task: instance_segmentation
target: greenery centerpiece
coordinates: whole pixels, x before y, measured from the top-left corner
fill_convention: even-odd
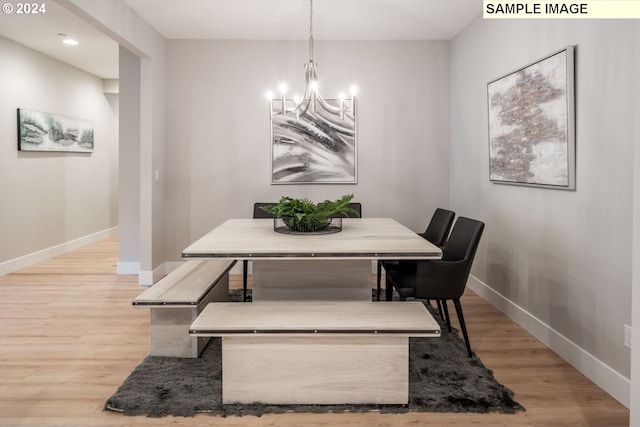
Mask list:
[[[339,199],[334,201],[326,200],[317,204],[306,198],[297,199],[284,196],[279,200],[278,204],[271,206],[265,206],[261,208],[275,217],[281,219],[284,223],[291,231],[303,233],[308,232],[317,232],[325,230],[331,225],[333,218],[351,215],[358,215],[360,214],[348,205],[354,196],[353,194],[343,196]]]

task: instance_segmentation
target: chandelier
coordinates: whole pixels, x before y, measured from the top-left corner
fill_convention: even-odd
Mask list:
[[[309,41],[309,59],[305,66],[305,87],[302,96],[295,94],[291,100],[287,100],[287,87],[285,83],[281,83],[278,88],[279,94],[279,98],[274,98],[273,92],[269,91],[266,96],[270,100],[271,112],[272,117],[279,114],[284,115],[295,114],[297,119],[301,116],[305,115],[310,109],[312,114],[317,112],[318,108],[322,108],[326,112],[344,119],[346,113],[352,120],[355,116],[357,87],[351,86],[350,91],[351,99],[346,99],[345,92],[340,92],[338,98],[338,102],[331,103],[324,99],[319,92],[317,74],[317,65],[314,61],[313,56],[313,0],[310,0]]]

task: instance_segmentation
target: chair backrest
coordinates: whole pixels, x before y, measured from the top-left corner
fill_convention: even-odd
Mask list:
[[[271,218],[275,217],[270,213],[265,211],[260,207],[269,206],[273,206],[277,205],[277,203],[271,202],[256,202],[255,204],[254,202],[253,213],[253,218]]]
[[[356,215],[352,213],[347,214],[346,217],[349,218],[357,218],[362,217],[362,210],[361,203],[356,202],[354,203],[349,203],[349,208],[353,209],[359,214],[357,215]]]
[[[434,213],[425,232],[420,234],[424,238],[439,247],[442,247],[446,241],[452,226],[455,215],[453,211],[440,208],[437,208]]]
[[[464,217],[459,217],[452,228],[450,236],[442,249],[443,253],[442,261],[434,261],[432,265],[427,261],[418,262],[417,271],[418,276],[426,275],[429,283],[424,287],[420,285],[420,279],[417,283],[414,296],[418,299],[453,299],[460,298],[463,294],[475,255],[484,227],[484,223]]]
[[[459,217],[456,221],[449,237],[443,248],[443,255],[442,259],[445,261],[468,261],[470,269],[476,251],[484,228],[484,223],[476,220],[464,217]]]

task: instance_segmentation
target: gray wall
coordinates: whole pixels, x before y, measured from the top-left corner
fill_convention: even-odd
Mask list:
[[[640,323],[640,166],[640,146],[637,142],[640,135],[640,105],[636,102],[633,110],[634,118],[633,122],[635,143],[634,160],[634,198],[633,266],[632,274],[633,278],[632,303],[632,325],[635,325],[636,330],[632,340],[631,365],[631,407],[630,426],[640,426],[640,335],[638,331]],[[635,63],[634,70],[640,70],[640,49],[636,48],[633,53]],[[640,99],[640,83],[639,79],[634,79],[633,92],[636,99]],[[640,46],[640,24],[636,23],[634,41],[635,47]]]
[[[141,236],[140,225],[140,165],[141,161],[140,132],[140,81],[141,77],[140,68],[140,58],[125,48],[119,47],[119,78],[121,108],[120,127],[119,174],[120,187],[119,198],[119,241],[118,274],[137,274],[140,268],[140,240]]]
[[[118,127],[117,116],[103,92],[103,80],[1,37],[0,37],[0,149],[0,194],[2,198],[0,213],[0,263],[24,256],[115,227],[118,223]],[[81,118],[94,121],[95,151],[91,154],[17,152],[17,129],[16,108],[24,108]]]
[[[329,99],[354,84],[360,87],[358,121],[358,185],[270,185],[270,126],[267,90],[276,90],[279,81],[286,81],[293,90],[302,91],[308,48],[307,42],[221,41],[185,41],[169,40],[168,45],[167,90],[167,136],[168,140],[166,198],[167,260],[179,260],[181,251],[191,242],[228,218],[251,216],[253,201],[276,201],[281,196],[308,197],[314,200],[334,199],[346,193],[355,193],[355,199],[363,204],[363,215],[370,217],[394,217],[415,231],[423,231],[434,208],[448,205],[449,107],[449,42],[316,42],[314,55],[319,68],[320,92]]]
[[[93,0],[56,0],[63,6],[86,21],[91,23],[120,44],[120,46],[139,58],[139,62],[122,51],[127,63],[119,72],[125,74],[136,72],[136,76],[121,75],[129,89],[136,92],[125,95],[120,105],[121,112],[134,111],[134,115],[139,117],[139,129],[127,125],[119,135],[123,140],[139,146],[139,162],[131,166],[135,170],[124,179],[135,179],[130,182],[121,182],[121,185],[136,186],[139,190],[139,205],[128,210],[129,214],[135,215],[135,210],[139,211],[138,217],[125,216],[120,218],[121,223],[132,223],[132,229],[139,227],[139,284],[150,285],[165,274],[165,203],[166,123],[165,39],[122,0],[97,2]],[[122,259],[119,264],[135,263],[130,259]],[[132,246],[129,251],[133,252],[138,249]]]
[[[504,308],[524,311],[533,323],[549,327],[538,336],[560,354],[568,354],[578,348],[572,363],[583,372],[600,368],[589,367],[591,355],[606,369],[610,368],[628,379],[630,374],[630,349],[623,347],[623,325],[631,323],[631,246],[633,162],[633,111],[639,104],[629,86],[639,72],[630,53],[637,50],[633,37],[634,21],[525,21],[487,21],[478,19],[452,42],[451,73],[451,205],[457,212],[484,220],[487,226],[472,273],[480,290],[509,302]],[[491,184],[488,179],[487,82],[568,45],[576,45],[577,189],[572,192]]]

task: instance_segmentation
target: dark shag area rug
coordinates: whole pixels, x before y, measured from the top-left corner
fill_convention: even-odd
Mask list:
[[[525,409],[513,399],[513,392],[496,381],[492,374],[476,356],[469,359],[464,342],[455,331],[449,333],[446,326],[441,322],[442,332],[441,338],[410,338],[409,351],[409,405],[312,405],[222,404],[221,339],[216,337],[212,339],[199,358],[194,359],[148,356],[135,369],[114,394],[105,402],[105,409],[120,412],[129,416],[144,415],[151,417],[173,416],[193,416],[197,413],[208,413],[221,416],[258,416],[268,413],[305,412],[310,413],[335,412],[359,412],[378,411],[382,413],[433,412],[514,413]],[[233,290],[230,296],[233,301],[241,300],[241,291]],[[427,306],[440,323],[439,315],[431,307]]]

